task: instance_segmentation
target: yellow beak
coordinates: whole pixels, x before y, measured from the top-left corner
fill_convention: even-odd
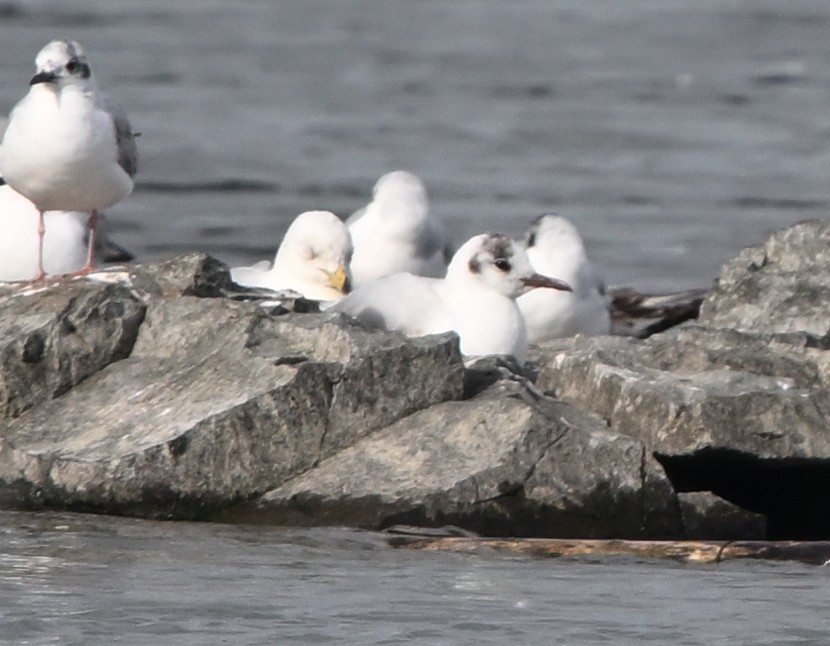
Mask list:
[[[328,280],[328,284],[335,289],[343,293],[347,277],[347,273],[345,267],[342,265],[338,265],[334,272],[330,272],[323,270]]]

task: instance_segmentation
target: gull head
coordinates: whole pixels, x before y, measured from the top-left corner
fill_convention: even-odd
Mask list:
[[[30,85],[50,84],[60,86],[75,84],[86,84],[91,78],[92,72],[81,45],[75,41],[59,40],[53,40],[40,50],[35,59],[36,73],[30,81]]]
[[[534,219],[529,228],[524,241],[526,249],[537,247],[548,250],[560,249],[564,246],[584,247],[583,241],[577,229],[567,218],[553,214],[541,215]]]
[[[494,233],[489,233],[476,236],[467,241],[455,254],[447,270],[447,280],[458,281],[472,281],[514,299],[533,288],[544,287],[570,292],[572,287],[563,281],[538,274],[533,269],[527,254],[523,247],[506,235]]]
[[[416,223],[426,218],[428,210],[428,200],[425,186],[419,177],[407,171],[393,171],[382,176],[376,183],[373,190],[372,208],[376,209],[386,219],[392,218],[402,221],[402,224]]]
[[[301,214],[290,225],[277,252],[273,267],[274,272],[285,272],[303,280],[344,293],[350,291],[351,284],[349,266],[353,252],[352,240],[345,223],[330,211],[309,211]]]

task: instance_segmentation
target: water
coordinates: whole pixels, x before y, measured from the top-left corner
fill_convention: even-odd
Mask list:
[[[377,535],[343,530],[294,530],[187,523],[160,523],[79,515],[0,513],[0,644],[274,644],[278,643],[425,644],[607,644],[826,643],[830,624],[826,611],[830,596],[826,569],[794,564],[743,562],[692,566],[663,561],[538,559],[503,555],[476,556],[391,549]]]
[[[377,176],[397,167],[412,170],[425,178],[434,207],[459,242],[485,229],[520,235],[531,217],[554,210],[575,220],[610,283],[662,289],[707,285],[725,259],[789,222],[825,215],[830,198],[830,4],[822,0],[697,0],[513,0],[304,0],[225,2],[202,0],[72,0],[6,0],[0,4],[0,110],[7,111],[24,94],[36,51],[52,37],[72,37],[84,43],[101,84],[125,104],[138,131],[142,165],[135,194],[110,211],[117,239],[147,261],[194,248],[209,251],[233,264],[270,257],[288,222],[300,211],[325,207],[344,216],[364,203]],[[301,531],[55,515],[0,514],[0,639],[12,644],[395,643],[453,644],[464,643],[827,643],[825,568],[755,562],[693,567],[666,562],[544,560],[393,551],[372,535],[335,530]]]
[[[689,4],[668,0],[453,0],[351,0],[247,0],[243,3],[196,0],[79,0],[61,4],[48,0],[6,0],[0,7],[0,36],[4,45],[0,70],[0,110],[9,110],[26,89],[35,53],[49,38],[70,36],[84,43],[102,85],[126,104],[140,137],[142,165],[135,194],[111,210],[119,239],[147,261],[192,248],[207,250],[234,264],[270,257],[288,222],[302,210],[325,207],[344,216],[364,203],[377,176],[394,168],[407,168],[425,177],[435,212],[446,219],[457,242],[487,229],[520,235],[533,215],[556,210],[576,221],[610,283],[665,289],[708,285],[722,264],[742,247],[795,220],[824,216],[830,199],[830,110],[830,5],[823,0],[703,0]]]

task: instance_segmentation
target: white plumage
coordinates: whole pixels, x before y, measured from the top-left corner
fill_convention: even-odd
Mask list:
[[[610,330],[610,311],[611,301],[599,273],[588,259],[582,238],[572,223],[562,216],[545,215],[536,219],[530,227],[525,243],[529,259],[535,270],[545,275],[558,278],[568,283],[572,288],[571,292],[537,289],[519,297],[517,302],[526,322],[529,342],[534,343],[548,339],[571,336],[578,334],[589,335],[609,334]]]
[[[411,337],[453,331],[459,335],[461,352],[468,356],[495,354],[511,354],[523,362],[527,349],[527,339],[524,321],[515,302],[516,297],[536,285],[557,289],[570,289],[564,282],[549,279],[534,272],[522,247],[509,238],[499,234],[483,234],[471,238],[454,254],[443,280],[402,273],[389,276],[359,288],[336,304],[332,309],[355,317],[370,326],[400,331]]]
[[[361,286],[382,277],[402,272],[434,277],[443,277],[451,253],[447,237],[442,224],[430,216],[427,193],[422,181],[414,174],[404,171],[395,171],[382,176],[374,186],[372,202],[351,216],[347,221],[355,249],[351,268],[355,287]]]
[[[236,267],[231,270],[232,279],[239,284],[251,287],[262,287],[278,291],[288,289],[295,291],[310,299],[324,301],[333,301],[342,297],[349,286],[349,263],[352,253],[351,237],[345,224],[333,213],[326,211],[311,211],[300,214],[290,225],[277,251],[273,264],[267,262],[245,267]]]
[[[134,136],[124,113],[113,101],[99,91],[81,46],[75,41],[56,40],[49,43],[39,52],[35,60],[36,70],[28,92],[12,110],[0,147],[0,173],[9,185],[34,203],[39,211],[62,210],[81,211],[90,214],[91,238],[88,259],[91,264],[97,212],[118,202],[132,192],[137,159]]]

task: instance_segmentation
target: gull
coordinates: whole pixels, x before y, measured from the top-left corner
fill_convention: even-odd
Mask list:
[[[411,337],[454,331],[459,335],[461,352],[468,357],[495,354],[512,355],[523,362],[527,351],[526,325],[514,299],[535,286],[567,291],[571,288],[565,282],[537,274],[531,266],[526,253],[519,244],[503,234],[486,233],[471,238],[454,254],[443,279],[416,276],[410,273],[395,274],[358,288],[333,306],[330,310],[351,315],[368,326],[400,331]]]
[[[4,183],[0,188],[0,281],[27,281],[38,271],[38,258],[39,240],[37,229],[39,213],[34,204]],[[87,258],[89,241],[88,214],[76,211],[48,211],[43,214],[46,230],[43,240],[42,261],[44,271],[51,275],[65,274],[78,271],[84,264]],[[125,262],[133,259],[133,255],[110,239],[106,231],[107,221],[101,213],[95,248],[95,265],[116,262]]]
[[[429,215],[427,192],[420,178],[410,172],[398,170],[383,175],[374,186],[372,200],[367,206],[353,214],[347,221],[354,244],[355,251],[351,267],[355,286],[360,286],[382,277],[402,272],[439,278],[444,275],[451,251],[443,226]]]
[[[349,288],[349,273],[348,268],[352,253],[352,244],[349,232],[343,221],[329,211],[310,211],[300,214],[290,225],[278,249],[272,266],[266,261],[252,266],[231,268],[231,278],[238,284],[250,287],[266,288],[277,291],[288,289],[298,292],[308,299],[323,301],[334,301],[340,299]]]
[[[74,41],[53,40],[37,54],[35,61],[36,73],[30,81],[30,89],[12,110],[0,147],[0,174],[9,185],[34,203],[39,213],[37,231],[39,238],[38,266],[35,280],[46,276],[43,265],[44,211],[79,211],[89,214],[89,242],[86,262],[78,273],[88,272],[92,269],[98,215],[99,211],[115,204],[131,193],[137,161],[134,134],[123,110],[111,99],[99,91],[81,45]]]
[[[527,324],[529,343],[536,343],[551,339],[576,335],[596,335],[609,334],[645,338],[697,317],[706,289],[690,289],[666,294],[646,293],[631,287],[621,286],[607,288],[597,270],[588,259],[582,239],[574,225],[566,218],[550,214],[537,217],[530,227],[525,243],[531,263],[537,271],[563,280],[573,287],[572,293],[537,289],[519,297],[517,302]]]
[[[525,239],[526,250],[534,269],[546,275],[558,278],[568,283],[573,288],[570,292],[541,289],[533,290],[519,297],[517,303],[526,322],[529,342],[536,343],[550,339],[577,335],[597,335],[608,334],[611,329],[610,305],[611,301],[602,278],[587,256],[582,238],[574,225],[566,218],[554,215],[542,215],[534,220]]]

